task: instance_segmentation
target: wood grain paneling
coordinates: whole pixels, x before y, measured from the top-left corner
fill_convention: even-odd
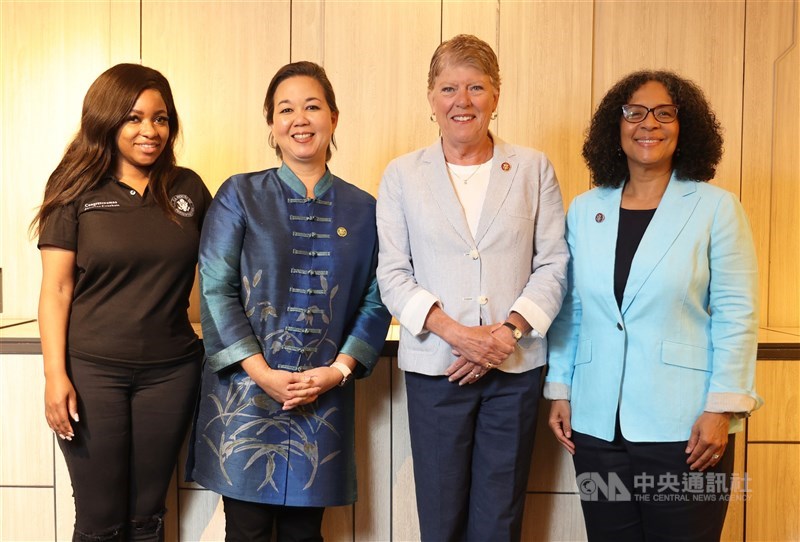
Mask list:
[[[660,1],[624,2],[598,1],[594,3],[593,70],[593,102],[596,106],[609,88],[624,75],[637,69],[669,69],[693,80],[704,90],[724,130],[725,152],[714,182],[739,196],[740,171],[742,90],[745,18],[745,2],[741,0],[721,2],[672,2]]]
[[[412,459],[409,434],[407,403],[404,373],[394,364],[393,369],[391,395],[392,466],[392,540],[413,542],[420,540],[419,525],[417,511]]]
[[[578,494],[527,494],[521,540],[528,542],[550,542],[555,541],[564,542],[568,541],[573,542],[586,540],[586,533]]]
[[[180,541],[193,542],[222,542],[225,537],[225,530],[223,504],[220,495],[207,490],[179,489],[180,515]]]
[[[800,95],[798,91],[798,74],[800,70],[800,53],[797,44],[800,21],[800,8],[796,2],[748,2],[745,41],[745,58],[743,104],[743,133],[741,163],[742,175],[742,202],[750,219],[755,241],[760,273],[761,324],[773,326],[796,326],[800,320],[800,291],[797,278],[800,265],[800,161],[796,146],[800,133]]]
[[[800,444],[749,444],[747,471],[751,490],[746,505],[746,541],[789,541],[800,540],[800,516],[798,512],[798,495],[800,495]]]
[[[41,277],[39,256],[35,242],[28,239],[27,228],[41,202],[46,181],[60,159],[69,141],[78,129],[83,98],[89,86],[99,74],[116,62],[138,60],[138,2],[82,1],[65,2],[4,1],[0,5],[0,61],[3,83],[0,117],[0,147],[2,151],[0,193],[0,265],[3,269],[3,313],[8,316],[30,317],[35,315]]]
[[[41,356],[3,355],[0,359],[0,428],[0,434],[5,437],[0,448],[0,485],[21,486],[54,486],[53,461],[55,444],[54,437],[45,420],[43,395],[44,381]]]
[[[572,457],[555,438],[547,423],[549,415],[550,401],[542,399],[539,404],[535,443],[531,470],[527,487],[528,491],[568,493],[577,493],[577,488],[575,480],[575,472]]]
[[[56,535],[55,540],[58,542],[71,542],[75,520],[75,508],[71,481],[64,457],[60,450],[56,446],[55,455],[55,464],[54,468],[55,476],[55,507]]]
[[[490,44],[499,57],[499,28],[500,12],[508,8],[497,1],[477,1],[469,2],[444,0],[441,7],[441,37],[443,42],[459,34],[471,34],[476,36]],[[433,49],[429,52],[432,56]]]
[[[744,495],[743,487],[738,486],[732,489],[729,503],[721,537],[721,541],[726,542],[742,542],[744,539]],[[746,471],[746,433],[743,431],[736,434],[734,467],[732,472],[742,476]]]
[[[330,168],[336,175],[375,195],[382,173],[389,161],[397,156],[433,142],[438,134],[435,125],[429,121],[430,110],[426,98],[426,79],[430,57],[439,42],[439,6],[434,3],[389,3],[327,2],[325,6],[325,30],[324,65],[335,90],[340,111],[339,124],[336,133],[339,151],[334,153]]]
[[[500,137],[512,143],[536,148],[545,152],[553,164],[560,183],[565,209],[575,196],[589,188],[591,180],[580,156],[584,132],[592,113],[592,4],[587,2],[513,2],[501,5],[499,56],[503,85],[500,99],[497,132]]]
[[[389,540],[391,536],[391,491],[392,487],[391,468],[392,446],[391,423],[391,404],[390,399],[393,358],[381,358],[369,378],[356,381],[356,439],[355,443],[357,463],[358,500],[354,506],[355,516],[355,540]]]
[[[54,524],[53,488],[12,487],[0,487],[0,540],[11,542],[40,542],[55,539]]]
[[[800,380],[800,363],[796,360],[761,360],[757,362],[756,375],[756,390],[765,399],[765,403],[758,411],[754,412],[748,423],[748,438],[750,442],[759,441],[800,442],[800,388],[798,384]]]
[[[142,6],[142,59],[144,64],[160,70],[169,79],[183,127],[183,143],[178,149],[178,163],[197,171],[213,194],[223,181],[233,174],[264,169],[279,164],[274,152],[267,144],[269,130],[262,112],[267,86],[275,71],[289,60],[290,2],[202,2],[202,9],[197,2],[145,1]]]

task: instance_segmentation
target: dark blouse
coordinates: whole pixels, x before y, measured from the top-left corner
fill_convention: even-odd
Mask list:
[[[633,259],[642,238],[649,224],[655,213],[656,209],[640,210],[632,210],[620,208],[619,224],[616,248],[614,275],[614,291],[617,304],[621,308],[625,288]]]

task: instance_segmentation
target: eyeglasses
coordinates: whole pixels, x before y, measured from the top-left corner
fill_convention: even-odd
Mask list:
[[[637,104],[626,104],[622,106],[622,116],[625,121],[632,123],[638,123],[644,121],[648,114],[652,112],[655,120],[660,123],[672,123],[677,119],[679,106],[672,104],[663,104],[650,108]]]

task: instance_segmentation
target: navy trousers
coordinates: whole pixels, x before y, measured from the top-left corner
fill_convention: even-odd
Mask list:
[[[686,442],[631,442],[624,438],[618,424],[614,441],[608,442],[573,430],[576,453],[573,457],[589,542],[711,542],[719,540],[725,519],[731,487],[735,442],[731,434],[726,451],[717,465],[703,472],[691,471],[686,463]]]
[[[520,540],[526,488],[532,456],[542,369],[538,368],[518,375],[492,370],[474,384],[459,386],[443,376],[429,376],[405,372],[410,431],[421,538],[423,542],[468,542],[515,541]]]

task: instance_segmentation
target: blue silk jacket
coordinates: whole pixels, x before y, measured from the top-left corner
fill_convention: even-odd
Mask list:
[[[281,168],[233,176],[221,186],[207,214],[201,239],[199,262],[202,326],[206,357],[198,416],[194,429],[187,476],[213,491],[239,500],[293,506],[342,506],[356,501],[354,446],[354,386],[337,387],[324,394],[314,403],[287,412],[250,379],[238,362],[261,351],[272,368],[296,372],[331,364],[340,352],[358,359],[356,377],[368,376],[377,361],[391,318],[381,301],[376,280],[377,244],[374,197],[327,172],[317,184],[313,198],[306,198],[304,185],[285,164]]]

